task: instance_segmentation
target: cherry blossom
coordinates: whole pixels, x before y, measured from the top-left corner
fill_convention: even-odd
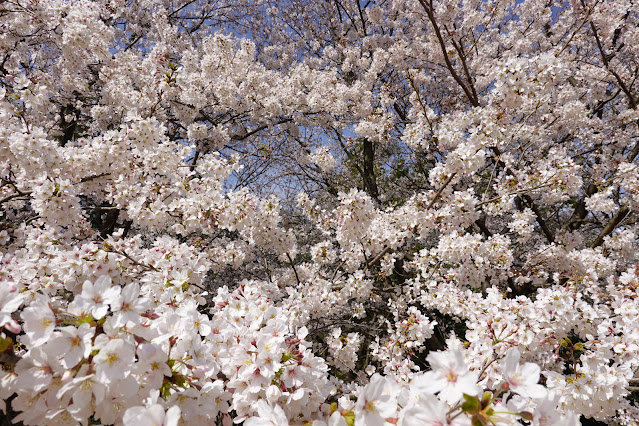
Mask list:
[[[414,386],[421,391],[429,393],[439,393],[440,398],[451,404],[456,402],[462,398],[463,394],[472,395],[476,395],[480,392],[477,384],[477,376],[468,370],[465,362],[464,362],[462,353],[456,351],[452,353],[442,352],[433,352],[428,355],[427,360],[431,366],[432,370],[414,378]]]
[[[531,363],[526,363],[521,366],[519,365],[520,353],[517,348],[511,348],[501,364],[501,368],[509,388],[515,392],[525,397],[536,398],[543,398],[546,394],[546,389],[541,385],[537,384],[540,376],[540,369],[538,365]]]
[[[325,426],[404,425],[576,424],[592,420],[629,426],[639,423],[639,270],[637,266],[639,194],[638,4],[626,0],[540,1],[468,0],[319,1],[297,0],[56,0],[23,2],[7,0],[0,13],[0,415],[26,425],[93,424],[280,424]]]
[[[90,312],[94,318],[99,319],[105,316],[108,310],[108,305],[117,304],[121,289],[112,285],[110,276],[104,275],[93,283],[86,280],[82,286],[82,292],[74,300],[72,304],[74,308],[83,312]]]
[[[129,408],[124,414],[122,421],[124,425],[150,425],[173,426],[177,426],[180,419],[180,407],[174,406],[165,411],[162,405],[157,403],[158,393],[153,393],[150,397],[145,400],[145,406],[138,406]]]
[[[287,426],[289,423],[283,410],[277,405],[275,407],[271,407],[268,403],[263,400],[256,401],[256,408],[258,416],[247,419],[243,424],[250,426],[269,426],[273,425],[280,426]]]

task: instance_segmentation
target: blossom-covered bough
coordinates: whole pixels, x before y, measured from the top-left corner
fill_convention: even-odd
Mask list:
[[[0,6],[0,418],[32,425],[144,424],[347,425],[575,425],[581,422],[633,425],[639,421],[639,279],[637,213],[639,206],[639,5],[629,0],[519,1],[372,0],[163,0],[6,0]]]

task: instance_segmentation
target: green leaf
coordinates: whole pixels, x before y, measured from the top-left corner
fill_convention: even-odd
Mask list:
[[[355,419],[355,415],[353,411],[350,410],[345,413],[342,413],[343,418],[344,416],[345,421],[348,426],[354,426]]]
[[[486,391],[482,396],[481,401],[482,407],[487,407],[491,403],[493,395],[492,392],[490,392]]]
[[[481,407],[480,401],[477,397],[468,395],[467,394],[463,394],[464,402],[461,406],[463,412],[469,413],[473,413],[479,411]]]
[[[165,379],[165,380],[161,387],[160,394],[161,392],[161,397],[165,399],[169,397],[171,394],[172,383],[169,381]]]
[[[3,352],[7,350],[12,347],[13,343],[12,339],[10,337],[6,337],[4,338],[0,337],[0,352]]]

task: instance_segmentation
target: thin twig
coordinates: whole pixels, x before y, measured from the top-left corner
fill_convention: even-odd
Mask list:
[[[437,192],[434,197],[426,208],[426,210],[428,210],[437,202],[444,190],[449,184],[455,176],[456,172],[451,174]]]
[[[288,252],[287,251],[286,255],[289,260],[290,264],[292,268],[298,284],[301,284],[301,281],[298,274],[295,266],[293,260]]]
[[[369,269],[373,267],[378,262],[387,254],[391,252],[393,250],[389,247],[385,247],[382,251],[369,262],[367,264],[365,268],[365,269]]]

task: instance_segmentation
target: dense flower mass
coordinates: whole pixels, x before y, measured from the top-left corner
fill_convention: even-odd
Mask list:
[[[5,0],[0,7],[0,418],[27,425],[188,425],[423,426],[639,424],[639,81],[639,3],[626,0],[335,0]]]

